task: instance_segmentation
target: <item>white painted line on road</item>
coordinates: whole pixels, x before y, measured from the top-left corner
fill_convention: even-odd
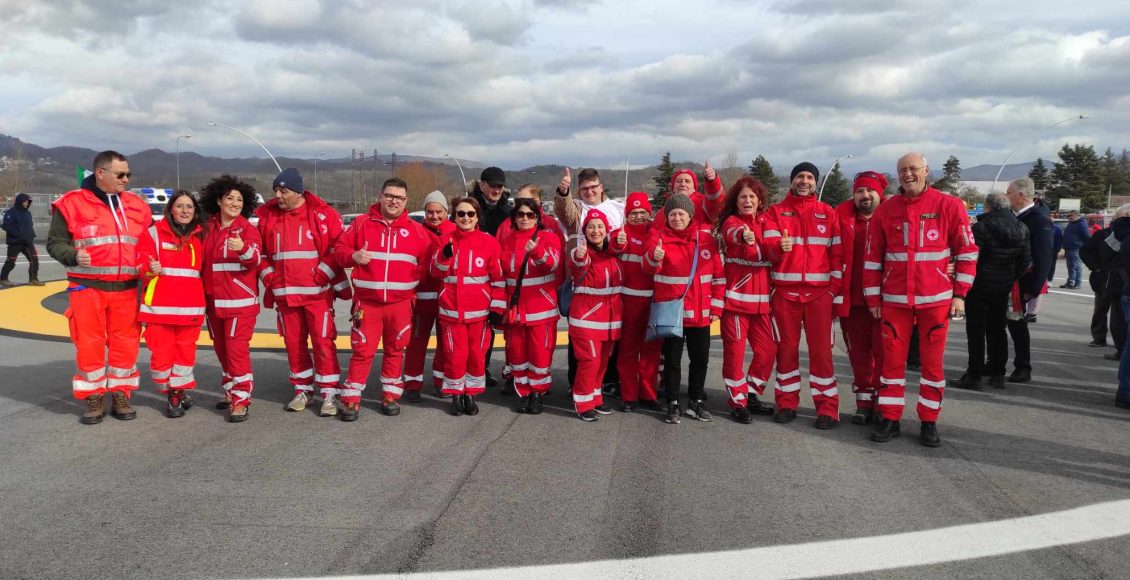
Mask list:
[[[1092,299],[1094,298],[1094,294],[1084,294],[1057,290],[1053,290],[1049,289],[1048,292],[1051,293],[1065,295],[1081,297]]]
[[[991,557],[1130,535],[1130,500],[1120,500],[1032,516],[890,535],[728,551],[497,569],[448,571],[411,574],[352,576],[339,578],[414,578],[427,579],[476,578],[480,579],[541,578],[682,578],[695,577],[726,578],[797,578],[855,574]]]

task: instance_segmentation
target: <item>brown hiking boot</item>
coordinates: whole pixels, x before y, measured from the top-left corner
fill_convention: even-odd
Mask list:
[[[115,391],[111,393],[112,398],[111,415],[118,420],[132,420],[136,418],[136,411],[129,405],[129,398],[125,392],[119,391]]]
[[[101,423],[103,419],[105,407],[104,406],[104,395],[98,394],[89,396],[85,399],[86,411],[80,418],[80,423],[86,425],[92,425]]]
[[[28,284],[31,286],[45,286],[45,283],[37,279],[31,279]]]

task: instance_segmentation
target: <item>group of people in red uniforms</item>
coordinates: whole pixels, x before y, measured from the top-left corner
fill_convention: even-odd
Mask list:
[[[693,170],[677,170],[662,208],[653,208],[647,194],[635,191],[622,201],[606,196],[597,170],[581,171],[575,193],[567,170],[555,193],[556,218],[543,214],[539,188],[524,185],[511,200],[500,168],[487,168],[472,194],[450,200],[437,190],[424,199],[422,224],[407,216],[408,184],[395,177],[384,182],[377,202],[346,227],[331,206],[305,187],[297,169],[285,169],[273,181],[274,197],[257,209],[254,188],[230,175],[214,179],[196,196],[176,191],[161,221],[151,223],[145,205],[124,192],[130,176],[126,157],[108,150],[94,159],[95,174],[55,203],[48,252],[67,267],[71,333],[78,352],[73,394],[87,403],[82,423],[100,423],[108,392],[115,418],[134,418],[128,395],[140,386],[135,362],[143,323],[152,380],[168,397],[167,416],[181,417],[192,404],[196,343],[205,320],[222,369],[223,400],[231,422],[246,421],[255,380],[248,349],[261,303],[273,309],[286,347],[294,396],[286,409],[300,412],[320,394],[320,414],[356,421],[378,348],[382,351],[379,375],[382,413],[399,415],[401,398],[420,400],[428,342],[435,334],[432,379],[436,395],[450,398],[451,415],[474,415],[489,378],[487,368],[495,332],[503,332],[507,365],[519,413],[540,414],[550,383],[559,319],[567,320],[569,348],[577,364],[570,391],[577,416],[588,422],[612,412],[601,391],[602,376],[613,361],[620,373],[622,412],[644,406],[664,411],[667,423],[713,420],[705,404],[711,328],[716,323],[722,336],[724,393],[733,420],[748,424],[759,414],[784,424],[796,419],[803,379],[799,354],[802,331],[807,342],[808,382],[820,429],[834,429],[840,418],[839,387],[832,359],[838,317],[853,370],[854,423],[876,425],[870,437],[879,443],[898,437],[905,400],[905,360],[911,332],[919,335],[922,364],[917,408],[923,445],[939,446],[936,423],[945,387],[942,359],[950,317],[962,315],[978,254],[962,202],[929,186],[926,158],[913,152],[898,160],[898,192],[884,200],[888,177],[868,170],[855,176],[852,199],[834,208],[818,200],[819,169],[807,161],[793,168],[786,197],[774,205],[770,190],[750,175],[725,188],[708,163],[701,188]],[[654,304],[674,302],[682,303],[682,332],[649,341],[646,335]],[[336,349],[335,299],[349,300],[351,357],[343,378]],[[680,396],[684,347],[689,357],[685,405]],[[761,401],[775,368],[774,406]]]

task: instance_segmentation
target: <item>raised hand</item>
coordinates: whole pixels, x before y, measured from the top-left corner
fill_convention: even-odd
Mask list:
[[[355,263],[362,266],[369,264],[371,260],[371,256],[367,249],[367,240],[363,245],[363,247],[352,254],[352,258]]]
[[[745,243],[749,245],[754,245],[756,241],[756,237],[753,231],[747,227],[743,230],[742,238]]]
[[[243,251],[245,244],[240,237],[239,234],[235,234],[227,239],[227,249],[238,252]]]
[[[653,251],[653,256],[656,262],[661,262],[665,256],[665,252],[663,246],[662,239],[659,239],[657,243],[656,247]]]
[[[707,181],[714,181],[717,176],[717,172],[711,165],[708,159],[704,164],[704,176]]]
[[[790,237],[787,229],[784,229],[781,244],[781,250],[787,253],[792,251],[794,243],[791,237]]]
[[[149,270],[151,274],[155,275],[160,275],[162,270],[160,262],[153,257],[150,257],[149,262]]]
[[[578,262],[582,261],[586,258],[587,254],[587,244],[576,247],[574,251],[574,256]]]
[[[91,266],[91,261],[90,254],[83,248],[78,248],[76,254],[77,265],[82,266]]]
[[[525,244],[524,249],[526,253],[530,253],[538,246],[538,242],[536,236],[534,236]]]
[[[623,245],[627,244],[628,239],[626,233],[624,229],[620,229],[618,235],[617,233],[616,241],[618,245]]]
[[[567,166],[564,170],[563,176],[560,181],[556,191],[563,194],[568,192],[570,188],[571,184],[571,170]]]

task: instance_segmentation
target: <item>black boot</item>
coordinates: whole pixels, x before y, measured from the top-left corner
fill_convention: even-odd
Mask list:
[[[941,444],[941,440],[937,433],[936,424],[935,422],[924,422],[921,423],[920,440],[921,444],[928,447],[939,447]]]
[[[871,434],[872,441],[879,442],[886,442],[901,435],[899,421],[884,418],[881,421],[877,430]]]
[[[520,396],[517,401],[514,408],[514,411],[521,414],[529,413],[529,408],[530,400],[531,396]]]
[[[1007,382],[1014,383],[1026,383],[1031,381],[1031,369],[1025,369],[1017,368],[1011,373],[1007,379]]]
[[[457,395],[453,395],[451,398],[451,402],[450,411],[453,416],[460,416],[464,414],[463,396]]]
[[[462,395],[464,411],[469,416],[477,415],[479,413],[479,409],[475,401],[473,396],[467,395]]]
[[[756,394],[751,392],[747,394],[747,400],[746,407],[751,414],[756,415],[771,415],[775,412],[772,406],[762,402],[758,398]]]
[[[966,372],[960,378],[951,382],[954,387],[962,389],[975,390],[983,390],[982,376]]]
[[[531,393],[529,405],[527,412],[532,415],[541,414],[543,411],[543,393]]]
[[[796,411],[791,409],[779,409],[774,416],[774,422],[781,424],[786,424],[792,422],[797,416]]]

